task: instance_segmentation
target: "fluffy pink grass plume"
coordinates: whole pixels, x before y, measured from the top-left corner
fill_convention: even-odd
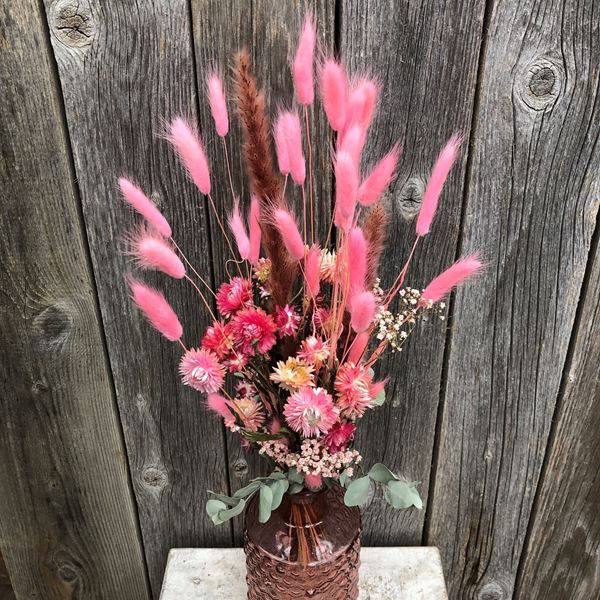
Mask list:
[[[305,249],[304,243],[297,226],[295,219],[286,209],[279,208],[273,211],[273,218],[288,251],[294,259],[299,260],[303,258]]]
[[[153,227],[162,235],[168,238],[173,234],[170,226],[166,219],[151,200],[146,196],[142,190],[128,179],[121,177],[118,181],[121,192],[126,202],[134,208]]]
[[[235,420],[233,415],[228,407],[229,403],[227,399],[220,395],[216,393],[208,394],[207,400],[207,404],[208,408],[218,415],[222,417],[226,422],[232,422]]]
[[[216,130],[218,136],[223,137],[227,135],[229,128],[228,112],[225,94],[221,77],[215,72],[208,74],[206,83],[209,103]]]
[[[352,157],[348,152],[341,151],[337,153],[335,164],[336,197],[334,221],[335,225],[346,231],[351,227],[354,215],[358,194],[359,180],[358,167]]]
[[[177,117],[170,125],[167,138],[174,147],[180,159],[184,165],[190,177],[201,192],[205,195],[209,195],[211,190],[210,171],[207,159],[201,139],[195,128],[193,127],[181,117]]]
[[[366,140],[366,129],[360,124],[354,124],[344,133],[340,145],[340,150],[346,152],[351,155],[356,165],[360,167],[362,151]]]
[[[183,383],[198,391],[206,393],[213,393],[219,390],[223,384],[225,375],[225,369],[220,363],[216,354],[209,350],[202,348],[187,350],[180,361],[179,370]]]
[[[353,341],[349,350],[347,360],[357,365],[360,361],[369,342],[370,336],[367,331],[363,331],[355,336]]]
[[[131,252],[136,259],[137,264],[140,268],[160,271],[174,278],[179,279],[183,278],[186,273],[185,267],[170,243],[157,233],[141,229],[138,233],[133,235],[130,242],[131,248]]]
[[[352,302],[351,315],[351,326],[354,331],[358,333],[362,333],[368,329],[373,321],[376,308],[376,300],[374,294],[369,291],[363,291],[356,295]]]
[[[338,62],[330,58],[326,59],[322,67],[320,76],[321,82],[321,92],[323,100],[324,109],[329,122],[333,130],[340,131],[344,128],[346,121],[347,109],[348,83],[346,73],[344,67]]]
[[[295,183],[299,185],[303,185],[306,174],[305,160],[302,148],[302,137],[300,120],[297,111],[283,111],[279,116],[277,122],[281,122],[281,125],[276,125],[276,134],[278,131],[278,127],[281,127],[287,153],[287,159],[289,167],[289,171]],[[285,156],[281,156],[284,160],[285,167]]]
[[[373,119],[376,109],[379,96],[380,84],[373,80],[366,78],[360,78],[351,88],[348,96],[346,126],[346,131],[352,124],[360,124],[362,128],[366,131],[369,127]]]
[[[461,143],[461,139],[459,135],[455,134],[450,139],[442,150],[437,159],[426,187],[420,211],[417,219],[416,230],[418,236],[425,236],[430,230],[431,224],[435,215],[438,205],[442,189],[450,171],[458,155],[458,151]]]
[[[361,205],[366,206],[370,206],[377,202],[392,181],[400,153],[400,149],[397,143],[389,153],[388,153],[376,164],[362,183],[359,189],[358,198]]]
[[[370,396],[375,399],[383,390],[384,392],[385,387],[388,382],[388,378],[377,382],[373,382],[370,386],[369,391]]]
[[[323,480],[321,474],[311,473],[306,473],[304,476],[304,481],[308,489],[312,491],[316,491],[320,490],[323,485]]]
[[[250,256],[250,241],[240,212],[239,203],[237,196],[234,200],[234,207],[228,219],[229,226],[234,236],[239,253],[243,260],[248,260]]]
[[[249,238],[250,246],[248,259],[252,265],[257,264],[260,256],[261,239],[260,216],[260,201],[256,195],[252,195],[249,214]]]
[[[284,415],[288,424],[294,431],[301,432],[304,437],[318,437],[328,432],[337,420],[340,410],[334,405],[332,397],[323,388],[305,388],[292,394],[289,398],[284,410]]]
[[[445,296],[456,286],[462,283],[468,278],[481,269],[482,264],[477,255],[472,255],[464,258],[460,259],[445,271],[432,280],[425,289],[422,295],[422,300],[427,301],[436,302],[440,300]]]
[[[306,105],[312,104],[314,97],[314,87],[313,70],[314,54],[316,43],[316,28],[312,15],[308,14],[305,18],[292,67],[292,72],[298,100],[301,104]]]
[[[287,145],[286,125],[283,113],[280,113],[276,119],[273,132],[277,159],[279,169],[282,175],[289,175],[290,171],[290,162]]]
[[[320,290],[320,278],[321,256],[321,250],[317,245],[313,245],[306,254],[304,273],[307,287],[311,296],[315,299],[318,295]]]
[[[133,301],[143,313],[153,327],[166,338],[171,341],[176,341],[181,338],[183,331],[180,321],[170,305],[165,298],[162,293],[152,288],[133,278],[129,278],[128,282],[132,293],[132,297]]]
[[[348,232],[347,241],[347,262],[349,289],[349,303],[351,307],[355,295],[364,291],[368,264],[368,245],[363,230],[359,227],[354,227]]]

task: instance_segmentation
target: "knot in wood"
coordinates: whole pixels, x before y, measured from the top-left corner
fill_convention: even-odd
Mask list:
[[[72,555],[70,551],[64,548],[58,548],[49,556],[49,565],[59,580],[65,583],[72,585],[81,578],[81,566],[76,558]]]
[[[487,583],[478,591],[476,596],[478,600],[503,600],[509,597],[506,591],[502,585],[499,582],[494,581]]]
[[[63,301],[59,301],[43,310],[33,321],[33,328],[43,344],[47,344],[51,346],[62,345],[69,336],[73,328],[73,308],[67,303]]]
[[[527,66],[519,79],[518,89],[518,93],[522,101],[530,108],[537,111],[543,110],[555,103],[561,92],[564,79],[564,74],[562,66],[559,61],[546,57],[535,60]]]
[[[59,0],[51,7],[51,21],[54,31],[57,36],[65,45],[76,48],[80,48],[91,44],[96,32],[96,28],[92,12],[90,8],[89,3],[78,0]]]
[[[142,475],[142,479],[145,485],[152,488],[163,489],[168,483],[168,477],[167,473],[163,470],[159,469],[155,467],[148,467],[143,471]]]
[[[248,464],[246,460],[240,458],[235,461],[232,467],[236,477],[241,478],[247,474],[249,469]]]
[[[31,391],[34,396],[41,396],[49,391],[49,387],[46,381],[42,380],[43,379],[38,379],[33,382],[31,387]]]
[[[413,219],[418,213],[420,209],[426,185],[424,179],[419,176],[412,176],[404,182],[399,192],[398,201],[399,210],[402,217],[407,221]]]

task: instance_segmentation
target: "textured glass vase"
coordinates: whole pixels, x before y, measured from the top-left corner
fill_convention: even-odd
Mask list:
[[[316,492],[304,491],[294,495],[285,495],[279,508],[273,512],[268,522],[263,524],[258,521],[258,494],[249,503],[245,515],[244,545],[247,568],[248,600],[287,600],[309,598],[313,600],[356,600],[358,596],[358,576],[361,522],[359,509],[346,507],[343,502],[343,489],[336,486]]]

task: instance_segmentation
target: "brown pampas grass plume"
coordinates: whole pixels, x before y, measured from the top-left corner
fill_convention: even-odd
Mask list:
[[[283,307],[289,299],[296,272],[296,268],[271,217],[272,211],[282,207],[282,183],[274,168],[269,123],[265,110],[265,95],[258,89],[256,79],[251,71],[249,54],[244,48],[235,56],[234,73],[234,88],[238,114],[242,123],[243,139],[243,152],[246,169],[251,183],[251,190],[260,200],[262,243],[268,257],[271,261],[271,292],[275,303]]]
[[[379,264],[385,241],[387,232],[387,227],[389,220],[389,216],[386,210],[382,207],[380,203],[376,203],[368,212],[363,222],[362,226],[367,243],[367,264],[366,289],[372,288],[378,275]]]

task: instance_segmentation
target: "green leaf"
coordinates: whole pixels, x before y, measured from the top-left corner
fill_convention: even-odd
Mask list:
[[[208,493],[214,498],[219,500],[229,506],[233,506],[237,505],[238,501],[239,500],[235,497],[230,497],[226,495],[217,493],[209,490]]]
[[[287,478],[286,474],[280,471],[275,471],[269,475],[268,479],[275,480],[286,480],[287,482]]]
[[[259,522],[264,523],[268,521],[271,515],[272,510],[271,509],[273,501],[273,493],[270,487],[261,483],[259,501]]]
[[[216,499],[209,499],[206,504],[206,512],[211,518],[218,514],[218,512],[222,510],[227,508],[226,504],[220,500]]]
[[[386,397],[385,389],[382,389],[377,395],[373,401],[374,406],[380,406],[384,404],[385,403]]]
[[[418,492],[413,484],[403,481],[393,480],[388,482],[384,494],[386,501],[393,507],[397,509],[406,509],[414,506],[418,509],[422,509],[423,507],[422,501]]]
[[[293,468],[288,471],[287,475],[288,479],[291,483],[295,483],[302,484],[304,483],[304,478],[303,474],[299,472],[294,468]]]
[[[380,483],[386,484],[390,481],[397,480],[397,476],[389,470],[386,466],[381,463],[377,463],[372,466],[368,474],[371,479]]]
[[[224,522],[242,513],[246,505],[245,499],[239,499],[238,504],[230,509],[220,511],[217,515],[221,522]]]
[[[363,505],[368,499],[371,483],[369,476],[364,476],[352,481],[345,492],[344,502],[348,507]]]
[[[289,487],[289,483],[287,479],[278,480],[269,485],[270,486],[273,496],[271,507],[271,511],[276,510],[280,505],[282,501],[283,496]]]
[[[303,484],[299,483],[291,483],[288,492],[291,495],[296,494],[303,490],[304,486]]]
[[[260,486],[260,481],[253,480],[251,483],[235,492],[233,498],[245,498],[252,494],[258,490]]]
[[[349,477],[346,470],[342,472],[339,479],[339,482],[342,487],[346,487],[346,485],[348,482],[350,478]]]

